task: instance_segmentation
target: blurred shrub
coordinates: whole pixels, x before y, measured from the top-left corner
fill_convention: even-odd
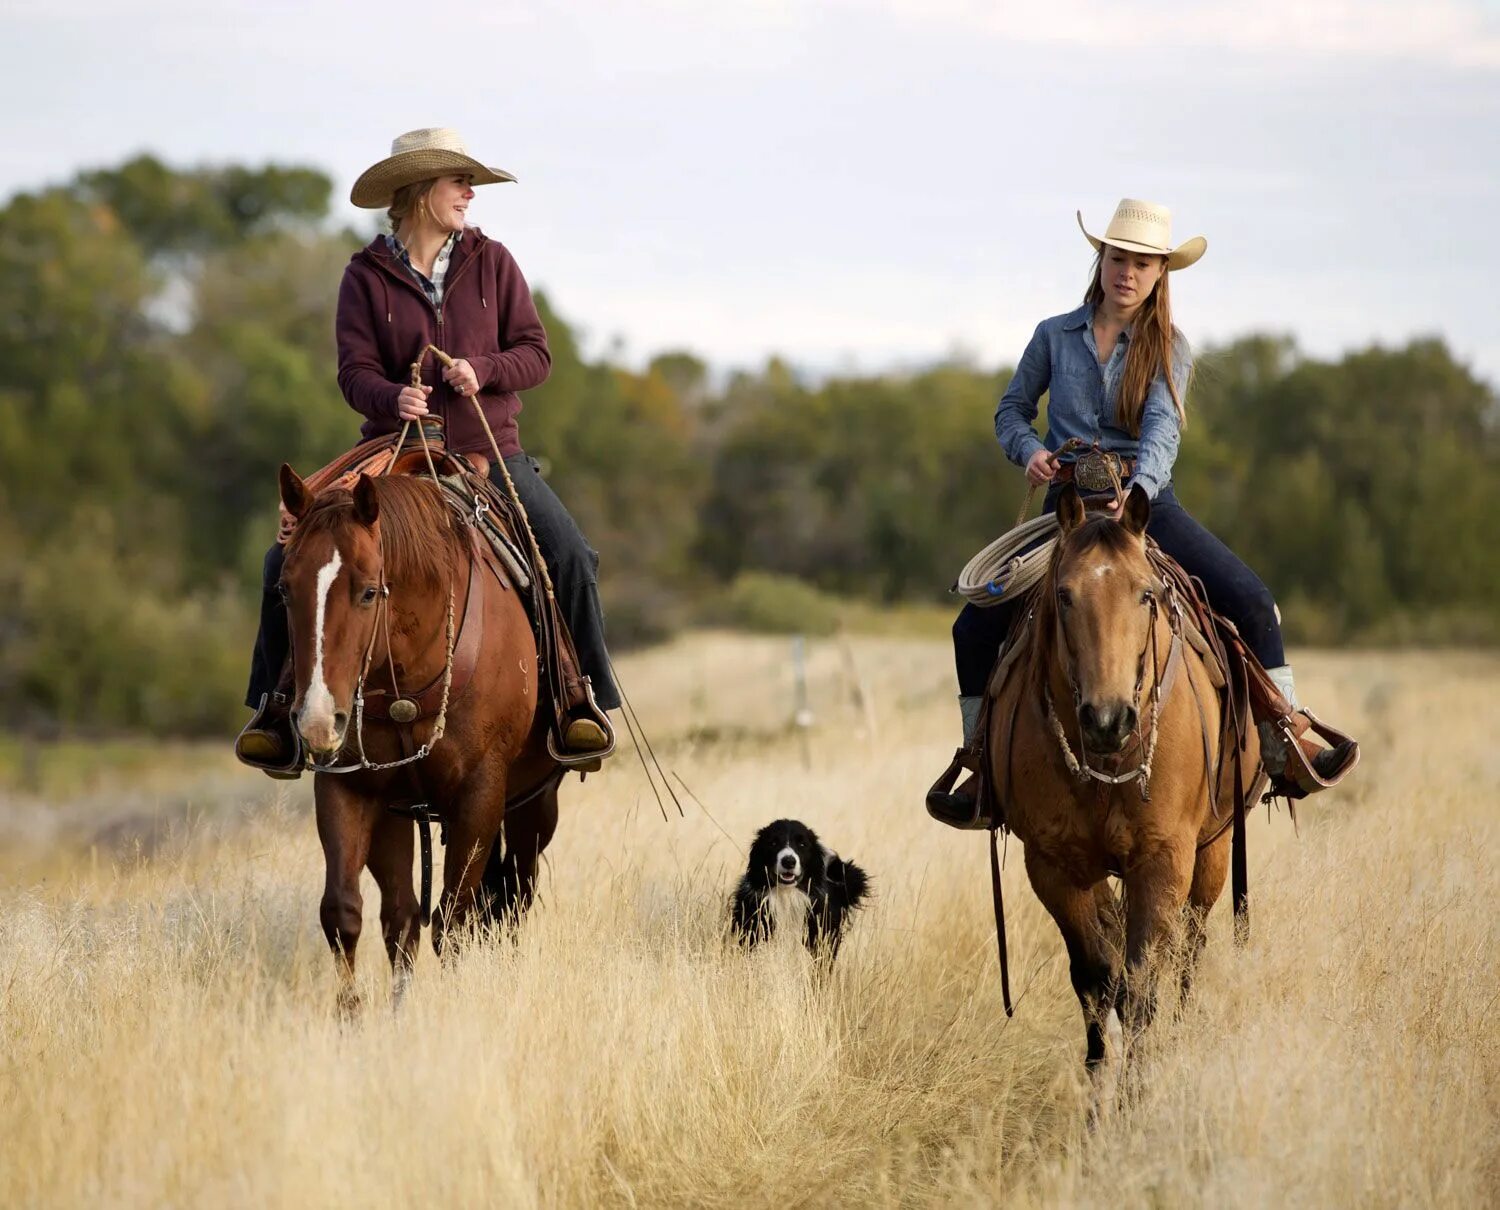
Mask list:
[[[729,585],[706,600],[699,616],[708,624],[763,633],[829,635],[838,629],[843,605],[839,600],[798,579],[770,573],[746,572],[736,577]]]

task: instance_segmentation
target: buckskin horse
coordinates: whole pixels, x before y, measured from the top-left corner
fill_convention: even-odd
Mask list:
[[[1156,1010],[1155,960],[1178,939],[1184,941],[1182,976],[1184,991],[1204,940],[1206,920],[1225,883],[1231,855],[1231,823],[1242,840],[1244,804],[1261,776],[1255,727],[1228,727],[1219,692],[1224,680],[1199,653],[1207,648],[1182,605],[1180,586],[1148,553],[1145,532],[1151,504],[1139,486],[1130,489],[1118,517],[1088,511],[1071,484],[1058,500],[1060,538],[1031,608],[1029,637],[1017,637],[993,676],[986,726],[987,772],[1008,826],[1023,843],[1028,881],[1062,933],[1086,1026],[1086,1067],[1093,1079],[1095,1115],[1113,1099],[1124,1035],[1137,1036]],[[1106,881],[1112,875],[1124,884],[1123,907]],[[1243,905],[1237,869],[1237,919]]]
[[[359,1006],[352,975],[362,919],[361,870],[369,868],[381,895],[381,922],[398,1002],[406,985],[420,935],[420,906],[413,887],[413,823],[389,807],[422,802],[447,830],[442,895],[432,921],[434,949],[441,953],[445,935],[478,911],[518,920],[533,899],[538,860],[557,827],[559,768],[548,753],[548,710],[539,707],[538,659],[532,626],[516,585],[433,479],[361,475],[352,490],[331,489],[314,496],[289,466],[281,467],[281,499],[297,524],[287,548],[280,588],[289,610],[295,684],[291,718],[315,770],[316,823],[327,866],[320,916],[340,974],[339,1003],[348,1011]]]

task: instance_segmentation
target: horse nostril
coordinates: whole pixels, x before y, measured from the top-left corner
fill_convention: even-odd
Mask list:
[[[1100,729],[1098,714],[1091,703],[1084,703],[1081,707],[1079,713],[1079,720],[1082,727],[1092,733],[1097,733]]]
[[[1134,706],[1127,705],[1120,712],[1117,725],[1117,731],[1122,737],[1129,734],[1135,730],[1138,722],[1138,713]]]
[[[346,729],[348,721],[348,713],[336,712],[334,716],[334,724],[336,733],[342,735]]]

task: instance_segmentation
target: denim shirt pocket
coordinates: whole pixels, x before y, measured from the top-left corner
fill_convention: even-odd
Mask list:
[[[1089,364],[1088,359],[1074,356],[1066,358],[1055,374],[1049,410],[1049,420],[1054,424],[1061,420],[1069,430],[1064,436],[1081,435],[1095,427],[1098,422],[1097,412],[1103,391],[1102,368]]]

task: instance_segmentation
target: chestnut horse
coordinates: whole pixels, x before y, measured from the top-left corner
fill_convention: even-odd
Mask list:
[[[340,1002],[347,1010],[358,1006],[351,979],[362,920],[361,871],[368,867],[381,894],[381,923],[399,1002],[421,933],[419,906],[413,886],[413,822],[388,809],[397,804],[426,803],[447,828],[443,891],[433,919],[433,946],[440,954],[445,933],[479,910],[517,920],[533,899],[539,857],[557,823],[556,766],[546,752],[547,711],[538,709],[538,664],[534,634],[518,591],[506,579],[470,562],[482,556],[469,527],[430,478],[361,476],[354,489],[312,493],[290,467],[281,467],[281,498],[297,524],[287,549],[279,588],[287,604],[295,680],[292,720],[315,770],[316,821],[327,867],[320,917],[340,974]],[[370,715],[382,685],[419,698],[422,687],[441,686],[442,710],[404,725]],[[454,675],[456,630],[479,640],[465,686]],[[505,804],[536,788],[540,791],[508,813]],[[432,748],[413,761],[415,745]]]
[[[1029,881],[1062,933],[1086,1027],[1086,1066],[1094,1082],[1096,1112],[1113,1098],[1125,1029],[1134,1037],[1150,1020],[1156,1004],[1154,960],[1176,940],[1186,941],[1182,979],[1186,991],[1210,910],[1223,889],[1230,856],[1234,772],[1228,772],[1215,790],[1222,716],[1219,696],[1201,657],[1184,638],[1177,604],[1147,558],[1145,531],[1151,506],[1144,491],[1134,486],[1114,517],[1089,511],[1071,484],[1058,499],[1061,536],[1035,600],[1031,650],[1012,669],[1000,668],[987,733],[991,783],[1005,795],[1007,824],[1022,842]],[[1247,793],[1260,763],[1253,727],[1239,767]],[[1110,875],[1124,884],[1123,908],[1109,887]]]

